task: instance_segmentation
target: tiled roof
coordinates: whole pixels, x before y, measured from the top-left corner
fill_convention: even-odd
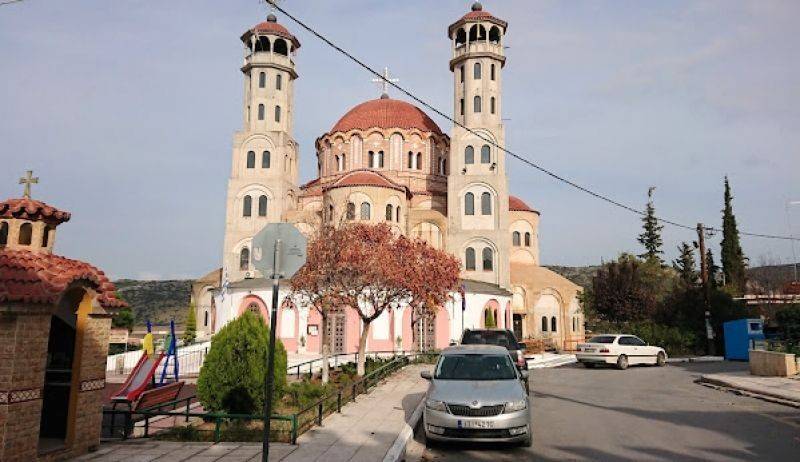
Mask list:
[[[242,40],[245,41],[249,39],[250,35],[257,32],[263,34],[269,34],[278,36],[290,40],[292,43],[295,50],[301,47],[299,40],[293,35],[282,25],[277,23],[274,19],[274,17],[270,17],[267,21],[261,22],[248,31],[242,36]]]
[[[448,36],[452,36],[454,30],[467,22],[476,21],[488,21],[498,25],[504,29],[507,29],[508,23],[505,21],[496,17],[487,11],[483,11],[481,6],[478,4],[473,6],[471,11],[467,13],[448,27]]]
[[[393,128],[408,129],[417,129],[423,132],[432,132],[441,136],[441,130],[436,123],[421,110],[415,106],[404,101],[392,99],[387,97],[368,101],[356,106],[349,110],[333,127],[329,133],[342,132],[347,132],[354,129],[365,130],[372,128],[378,128],[389,129]]]
[[[524,201],[519,198],[515,196],[509,195],[509,211],[519,211],[539,213],[539,212],[533,209],[527,205]]]
[[[33,304],[54,304],[58,302],[66,289],[74,282],[80,280],[88,281],[98,293],[98,301],[103,308],[120,308],[128,305],[115,297],[115,287],[102,271],[87,263],[45,253],[38,253],[22,250],[2,250],[0,254],[0,302],[17,302]]]
[[[72,215],[68,212],[61,211],[40,201],[27,198],[19,198],[17,199],[9,199],[0,203],[0,218],[13,219],[54,222],[58,224],[68,221]]]
[[[381,187],[406,192],[406,188],[393,182],[376,172],[362,169],[363,170],[356,170],[345,175],[341,178],[325,189],[332,189],[342,187],[355,187],[360,186]]]

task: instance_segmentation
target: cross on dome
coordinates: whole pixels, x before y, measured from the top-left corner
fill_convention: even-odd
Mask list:
[[[31,198],[31,184],[38,184],[39,181],[39,177],[33,177],[33,171],[31,170],[26,171],[26,176],[19,179],[19,184],[24,185],[23,197],[27,198]]]
[[[388,98],[388,90],[391,83],[395,83],[400,81],[396,78],[390,78],[389,69],[388,67],[384,67],[383,74],[381,78],[376,78],[372,79],[372,82],[377,83],[382,90],[381,98]]]

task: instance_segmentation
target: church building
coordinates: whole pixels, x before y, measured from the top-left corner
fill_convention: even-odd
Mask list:
[[[294,82],[298,77],[293,58],[301,47],[297,38],[272,15],[240,36],[246,52],[242,69],[244,81],[243,129],[235,133],[228,190],[222,268],[195,283],[193,293],[200,335],[208,336],[248,309],[268,319],[271,283],[252,267],[251,240],[267,223],[290,222],[311,239],[322,224],[352,222],[389,223],[397,232],[423,240],[460,258],[462,265],[462,290],[440,309],[434,320],[413,321],[411,310],[401,308],[384,314],[372,324],[367,351],[404,350],[415,348],[441,348],[460,338],[462,328],[479,328],[491,324],[513,330],[520,339],[537,338],[558,349],[570,349],[584,337],[583,318],[578,302],[580,287],[540,265],[538,230],[540,212],[508,192],[506,154],[495,146],[505,146],[502,88],[508,23],[474,3],[471,10],[446,28],[452,56],[447,64],[453,78],[453,118],[457,121],[447,134],[424,111],[406,101],[389,98],[385,82],[382,97],[356,104],[314,141],[317,160],[317,178],[304,184],[298,184],[299,147],[293,136]],[[281,288],[277,333],[289,352],[319,352],[321,347],[321,317],[312,308],[291,302],[287,284]],[[356,352],[361,322],[356,313],[344,310],[329,321],[332,352]]]

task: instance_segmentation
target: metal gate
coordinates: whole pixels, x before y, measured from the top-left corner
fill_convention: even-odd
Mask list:
[[[327,335],[330,345],[331,354],[340,354],[345,353],[345,331],[346,317],[345,313],[332,313],[328,316],[327,331]]]
[[[421,351],[430,351],[436,348],[435,317],[426,316],[421,319],[419,319],[414,327],[413,334],[414,349],[421,349]]]

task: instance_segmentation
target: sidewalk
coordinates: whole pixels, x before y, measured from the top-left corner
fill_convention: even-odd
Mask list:
[[[529,369],[557,367],[577,362],[576,356],[573,354],[562,354],[545,352],[525,356]]]
[[[800,379],[795,378],[775,377],[766,377],[750,375],[748,371],[740,371],[742,372],[719,373],[702,375],[700,381],[706,383],[730,388],[783,401],[796,407],[800,407]]]
[[[323,426],[313,428],[299,437],[297,445],[270,443],[270,460],[292,462],[366,462],[383,461],[391,449],[393,455],[399,452],[394,442],[402,443],[401,451],[405,446],[405,441],[398,437],[411,434],[407,423],[424,396],[428,383],[420,377],[420,370],[431,369],[431,365],[409,365],[390,377],[365,395],[359,395],[355,402],[349,402],[342,409],[341,415],[334,413],[323,420]],[[145,439],[101,444],[99,451],[74,459],[82,461],[105,462],[140,462],[159,461],[176,462],[193,461],[203,462],[218,461],[223,462],[260,461],[261,445],[257,443],[193,443],[158,441]]]

